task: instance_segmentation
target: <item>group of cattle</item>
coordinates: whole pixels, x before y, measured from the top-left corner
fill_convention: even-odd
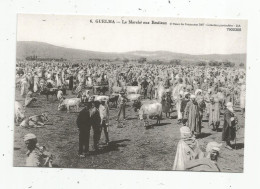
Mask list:
[[[123,87],[113,86],[112,90],[110,95],[90,95],[90,89],[84,89],[80,91],[75,98],[65,98],[64,95],[66,95],[66,89],[62,87],[56,88],[45,86],[41,87],[40,94],[45,95],[48,101],[48,96],[57,97],[59,102],[58,111],[67,110],[68,113],[72,107],[76,107],[76,110],[78,113],[80,105],[90,100],[99,101],[106,101],[109,107],[111,102],[112,103],[111,107],[118,107],[118,101],[120,101],[122,91],[126,94],[126,98],[131,102],[133,102],[133,106],[136,111],[139,110],[139,116],[140,120],[144,119],[145,114],[149,121],[149,117],[157,117],[157,123],[160,123],[163,108],[161,102],[163,97],[166,93],[170,93],[172,101],[177,101],[184,92],[191,92],[192,88],[193,87],[182,84],[177,84],[175,87],[165,88],[161,85],[155,87],[154,94],[155,99],[149,100],[142,100],[141,87],[140,85],[136,86],[127,86]],[[22,105],[16,101],[15,104],[15,120],[17,124],[21,119],[28,124],[28,119],[25,118]],[[32,116],[29,120],[34,120],[30,122],[34,126],[39,125],[41,126],[44,121],[48,120],[46,113],[32,118]],[[220,100],[220,102],[224,101],[224,95],[220,91],[218,99]],[[202,95],[209,91],[201,91]],[[140,104],[135,102],[140,100]],[[25,124],[20,124],[22,127]]]

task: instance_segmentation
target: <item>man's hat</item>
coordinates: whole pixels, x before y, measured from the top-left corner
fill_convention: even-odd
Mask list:
[[[32,134],[34,133],[28,133],[30,134],[26,134],[24,137],[24,142],[29,140],[33,140],[37,139],[36,135]]]
[[[214,141],[210,142],[209,142],[206,147],[206,151],[209,152],[213,150],[216,151],[220,151],[220,147],[223,145],[220,143],[218,143]]]

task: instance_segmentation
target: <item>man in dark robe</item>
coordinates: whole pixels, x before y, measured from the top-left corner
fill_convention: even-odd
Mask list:
[[[236,136],[236,128],[237,120],[233,112],[233,106],[231,102],[228,102],[226,105],[227,108],[226,109],[224,115],[224,123],[222,133],[222,141],[225,141],[226,143],[226,148],[232,150],[232,147],[230,141],[231,141],[235,140]]]
[[[91,102],[90,115],[90,123],[92,127],[94,133],[93,138],[94,147],[95,151],[97,151],[99,150],[98,145],[100,137],[100,132],[102,131],[101,128],[101,119],[100,115],[99,110],[98,108],[100,103],[97,101],[93,101]]]
[[[69,90],[72,90],[73,88],[73,76],[71,76],[73,75],[69,76]]]
[[[132,83],[132,86],[138,86],[138,83],[136,78],[135,77]]]
[[[180,111],[182,115],[182,122],[184,126],[186,126],[186,122],[187,120],[185,118],[185,114],[184,116],[186,105],[187,107],[187,103],[190,101],[189,97],[190,99],[190,94],[187,92],[185,92],[184,95],[185,99],[184,97],[181,101],[181,106]]]
[[[79,151],[78,153],[79,157],[85,157],[89,151],[89,141],[91,125],[90,120],[90,113],[89,111],[90,105],[89,103],[85,105],[84,109],[80,111],[79,115],[76,122],[77,122],[77,124],[79,132]]]
[[[149,84],[146,79],[145,77],[143,81],[141,84],[142,89],[144,97],[145,99],[147,96],[147,88]]]

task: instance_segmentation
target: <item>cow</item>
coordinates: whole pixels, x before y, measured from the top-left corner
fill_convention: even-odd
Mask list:
[[[109,96],[109,102],[107,103],[111,102],[114,107],[117,107],[118,105],[118,100],[120,95],[118,94],[111,94],[113,95]]]
[[[16,101],[15,102],[15,123],[18,123],[19,121],[24,119],[25,117],[23,107],[20,102]]]
[[[133,101],[139,100],[141,98],[141,94],[128,94],[126,97],[128,100]]]
[[[50,88],[44,87],[40,92],[40,94],[45,95],[46,95],[47,102],[48,100],[48,96],[51,95],[53,99],[54,96],[57,97],[58,89],[59,88]]]
[[[109,89],[109,87],[107,86],[97,86],[99,87],[94,87],[93,90],[95,94],[97,93],[101,94],[102,92],[103,96]]]
[[[149,116],[155,116],[157,117],[157,121],[156,124],[160,124],[160,120],[162,115],[162,104],[159,102],[154,102],[156,103],[148,104],[150,103],[146,104],[143,104],[140,108],[139,113],[139,117],[141,121],[144,120],[144,116],[145,114],[148,120],[148,124],[147,126],[145,122],[144,121],[144,125],[146,128],[147,129],[149,125]]]
[[[112,88],[113,93],[120,93],[122,91],[122,87],[114,86]]]
[[[62,99],[59,104],[58,107],[58,111],[63,111],[61,110],[67,109],[67,113],[71,112],[70,111],[70,107],[75,106],[76,106],[76,110],[78,113],[79,109],[79,106],[81,102],[81,99],[79,98],[71,98],[69,99]]]
[[[141,86],[126,86],[126,90],[127,94],[140,94],[141,92]]]
[[[101,95],[94,95],[91,97],[95,100],[93,101],[107,101],[108,103],[109,99],[109,96]]]
[[[48,118],[48,117],[47,113],[41,113],[43,114],[31,116],[27,118],[26,118],[20,123],[20,127],[41,127],[45,125],[45,122],[49,121]]]

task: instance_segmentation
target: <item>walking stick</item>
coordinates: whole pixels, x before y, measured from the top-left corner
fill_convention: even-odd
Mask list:
[[[238,121],[236,116],[235,121],[236,125],[235,132],[235,140],[234,138],[235,146],[235,150],[237,150],[237,146],[236,142],[237,138],[237,132],[240,128],[238,125]]]

